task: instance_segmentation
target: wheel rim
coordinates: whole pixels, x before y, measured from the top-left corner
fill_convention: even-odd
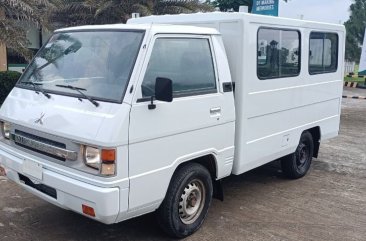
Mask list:
[[[179,216],[181,220],[184,224],[192,224],[197,220],[201,213],[203,209],[205,201],[206,191],[205,187],[200,180],[193,180],[186,186],[181,195],[179,202]]]
[[[296,166],[299,172],[303,172],[306,171],[307,166],[309,162],[310,153],[310,149],[309,146],[304,143],[300,143],[297,150],[296,155]]]

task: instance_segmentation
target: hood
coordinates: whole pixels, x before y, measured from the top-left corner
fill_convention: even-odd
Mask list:
[[[81,142],[103,146],[114,146],[128,144],[128,130],[129,112],[130,106],[127,104],[120,104],[97,101],[101,104],[97,108],[86,99],[78,100],[78,98],[52,94],[50,99],[46,98],[42,93],[37,94],[35,91],[15,87],[11,92],[1,107],[0,112],[0,119],[13,123],[40,131]]]

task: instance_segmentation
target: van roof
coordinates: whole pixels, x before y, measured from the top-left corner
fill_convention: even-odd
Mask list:
[[[148,23],[146,24],[118,24],[96,25],[90,25],[74,27],[65,28],[56,30],[55,32],[83,31],[111,30],[149,30],[155,33],[163,33],[196,34],[220,35],[220,33],[216,30],[212,28],[201,27],[191,26],[179,25],[178,29],[176,25],[168,24],[156,24]]]
[[[344,31],[345,29],[344,25],[338,24],[329,23],[295,19],[280,17],[263,15],[239,12],[210,12],[208,13],[202,13],[166,15],[155,15],[138,18],[133,18],[128,20],[127,24],[138,24],[157,23],[184,24],[189,25],[189,23],[208,23],[218,21],[228,22],[237,20],[242,21],[253,23],[268,24],[268,25],[279,26],[300,27],[304,28],[325,29],[337,31]]]

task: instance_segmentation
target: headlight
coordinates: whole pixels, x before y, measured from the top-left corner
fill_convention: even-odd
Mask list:
[[[2,122],[1,125],[2,133],[3,137],[7,138],[5,139],[10,139],[11,124],[7,122]]]
[[[116,150],[114,149],[101,149],[93,147],[88,146],[84,146],[84,156],[85,164],[90,167],[91,167],[100,171],[100,174],[107,176],[115,175],[116,169]]]
[[[97,148],[92,147],[88,146],[86,146],[84,152],[84,157],[86,165],[99,170],[100,169],[101,161],[101,157],[100,150]]]

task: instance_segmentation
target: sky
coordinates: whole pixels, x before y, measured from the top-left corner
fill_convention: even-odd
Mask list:
[[[302,14],[304,20],[308,20],[324,22],[333,23],[343,23],[349,19],[349,8],[353,0],[291,0],[287,3],[281,0],[280,1],[279,12],[279,16],[284,17],[295,18],[299,19]]]

